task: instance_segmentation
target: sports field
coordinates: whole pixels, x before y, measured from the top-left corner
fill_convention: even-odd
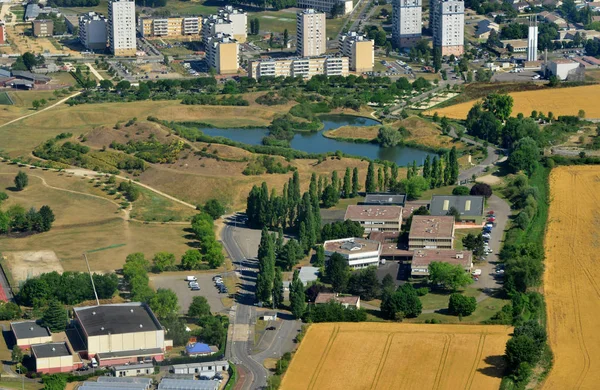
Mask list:
[[[545,245],[546,251],[544,286],[547,308],[547,326],[550,345],[554,354],[554,365],[544,385],[544,389],[598,389],[600,381],[600,333],[598,333],[598,322],[600,310],[600,274],[597,249],[600,244],[600,235],[597,227],[600,220],[598,205],[600,201],[600,166],[582,166],[580,167],[562,167],[554,169],[550,176],[550,184],[551,200]]]
[[[497,389],[500,385],[504,364],[502,356],[512,328],[503,326],[457,325],[435,325],[392,323],[320,323],[311,326],[294,357],[282,381],[281,389],[434,389]]]
[[[555,117],[561,115],[577,115],[580,109],[584,110],[587,118],[600,118],[600,106],[597,101],[600,94],[600,84],[579,87],[547,89],[534,91],[515,92],[510,94],[514,99],[514,106],[511,114],[516,117],[519,112],[528,117],[533,110],[546,114],[551,111]],[[436,111],[440,117],[444,116],[455,119],[465,119],[469,111],[477,100],[471,101],[439,109],[434,109],[426,113],[432,115]]]

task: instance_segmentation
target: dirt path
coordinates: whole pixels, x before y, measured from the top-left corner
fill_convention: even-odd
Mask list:
[[[103,78],[92,65],[93,64],[87,63],[86,64],[87,66],[93,75],[100,81],[104,80],[104,76]]]
[[[47,107],[29,114],[20,117],[12,120],[6,123],[0,125],[0,128],[11,124],[27,118],[38,114],[45,111],[53,108],[65,102],[69,99],[73,97],[77,96],[82,93],[81,92],[77,92]]]

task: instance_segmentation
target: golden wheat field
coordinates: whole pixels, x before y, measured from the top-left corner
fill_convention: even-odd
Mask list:
[[[547,306],[547,324],[549,341],[554,354],[554,365],[544,385],[544,389],[600,389],[600,334],[597,329],[600,316],[600,272],[598,268],[600,257],[598,250],[600,243],[600,232],[598,228],[600,217],[598,206],[600,202],[600,166],[581,166],[579,167],[561,167],[553,170],[550,177],[551,200],[545,246],[546,250],[544,289]]]
[[[578,87],[550,89],[535,91],[527,91],[510,93],[514,100],[514,106],[511,114],[515,116],[519,113],[529,116],[533,110],[545,113],[552,112],[555,117],[559,115],[577,115],[580,109],[584,109],[587,118],[600,118],[600,104],[597,103],[600,96],[600,84]],[[439,109],[432,109],[426,113],[432,115],[436,111],[440,117],[444,116],[455,119],[465,119],[469,111],[477,100],[475,100]]]
[[[322,323],[311,325],[292,361],[281,384],[281,389],[338,389],[342,390],[369,389],[497,389],[500,385],[504,364],[502,356],[512,328],[503,326],[455,325],[434,325],[391,323]]]

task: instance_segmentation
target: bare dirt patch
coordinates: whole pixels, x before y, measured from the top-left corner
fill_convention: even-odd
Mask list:
[[[12,276],[12,282],[18,285],[28,279],[39,275],[43,273],[47,273],[55,271],[59,273],[63,273],[63,268],[55,252],[51,250],[41,250],[37,251],[27,251],[3,252],[5,260],[3,265],[7,267],[10,275]]]

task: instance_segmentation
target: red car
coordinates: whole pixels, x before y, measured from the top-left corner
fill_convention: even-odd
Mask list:
[[[490,215],[494,214],[496,213],[492,210],[490,210],[490,212],[489,210],[487,214]]]
[[[494,222],[495,220],[495,218],[493,217],[491,217],[486,220],[489,222]]]

